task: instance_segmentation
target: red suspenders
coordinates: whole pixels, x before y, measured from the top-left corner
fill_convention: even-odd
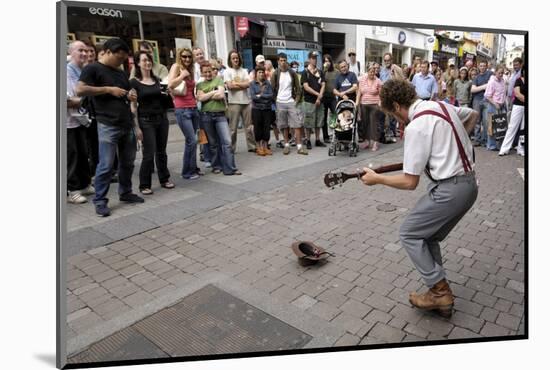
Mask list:
[[[428,115],[434,115],[443,119],[451,125],[457,144],[459,152],[465,173],[471,172],[472,168],[459,137],[455,126],[451,118],[447,109],[443,103],[437,102],[440,106],[443,112],[443,113],[438,112],[433,110],[427,110],[420,112],[413,117],[413,120],[421,116]]]

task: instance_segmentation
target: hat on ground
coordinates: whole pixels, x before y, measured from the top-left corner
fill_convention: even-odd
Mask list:
[[[255,62],[258,63],[265,62],[265,58],[264,56],[260,54],[261,55],[257,55],[255,59]]]
[[[311,265],[317,263],[318,261],[327,259],[329,255],[333,255],[331,253],[326,251],[324,248],[317,246],[312,242],[308,241],[297,241],[292,244],[291,248],[298,258],[299,263],[303,266]]]

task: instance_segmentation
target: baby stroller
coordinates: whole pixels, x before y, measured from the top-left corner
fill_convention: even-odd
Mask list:
[[[342,100],[337,103],[335,111],[336,119],[328,125],[335,130],[328,151],[329,156],[335,155],[337,151],[342,151],[347,150],[350,157],[357,157],[358,145],[356,139],[357,135],[356,112],[356,106],[354,102],[350,100]]]

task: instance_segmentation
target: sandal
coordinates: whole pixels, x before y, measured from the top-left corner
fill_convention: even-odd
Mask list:
[[[168,189],[172,189],[176,186],[174,184],[169,181],[163,183],[162,182],[161,187]]]
[[[213,169],[212,172],[214,174],[220,174],[222,171],[219,169]]]
[[[379,143],[374,143],[372,147],[371,151],[373,151],[373,152],[378,150],[379,149],[378,144]]]
[[[152,189],[148,188],[142,188],[144,189],[140,189],[140,192],[144,195],[149,195],[153,194],[153,193]]]

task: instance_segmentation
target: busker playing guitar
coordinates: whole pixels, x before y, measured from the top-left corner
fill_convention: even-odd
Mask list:
[[[430,181],[427,194],[422,197],[405,219],[400,229],[400,241],[430,290],[423,294],[411,293],[409,299],[410,303],[418,308],[438,311],[442,316],[451,317],[454,298],[446,278],[439,244],[450,232],[472,206],[477,198],[478,187],[473,168],[473,149],[468,136],[478,119],[478,114],[470,108],[458,108],[439,102],[421,100],[416,95],[414,86],[403,80],[390,80],[385,83],[380,92],[382,109],[396,118],[401,125],[405,125],[403,173],[398,175],[382,175],[369,168],[364,168],[365,174],[361,179],[365,185],[383,184],[397,189],[410,190],[416,189],[421,174],[424,170]]]

